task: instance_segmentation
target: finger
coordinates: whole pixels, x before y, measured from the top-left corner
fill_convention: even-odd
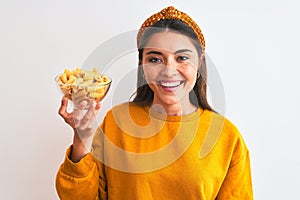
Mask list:
[[[98,110],[101,108],[101,105],[99,101],[96,105],[95,109]]]
[[[72,126],[70,127],[74,127],[73,114],[73,112],[69,113],[67,111],[68,103],[68,99],[65,97],[63,97],[61,101],[61,105],[58,111],[58,113],[64,120],[64,121],[70,125]]]
[[[95,118],[93,117],[95,114],[96,102],[92,101],[89,106],[89,108],[87,112],[83,117],[81,121],[83,127],[87,127],[87,125],[91,123],[91,121]]]
[[[85,109],[88,104],[89,103],[85,100],[84,100],[80,102],[78,106],[78,109],[83,110]]]
[[[77,107],[77,108],[73,110],[73,123],[76,128],[80,128],[80,130],[82,125],[80,124],[82,123],[81,121],[84,114],[84,111],[87,105],[87,101],[81,101]]]
[[[73,116],[74,120],[78,122],[79,121],[82,119],[84,109],[85,109],[87,105],[87,101],[82,101],[77,107],[77,108],[73,110]]]
[[[63,97],[61,101],[61,105],[58,111],[58,114],[64,118],[65,118],[67,114],[66,110],[67,110],[68,103],[68,99],[65,97]]]

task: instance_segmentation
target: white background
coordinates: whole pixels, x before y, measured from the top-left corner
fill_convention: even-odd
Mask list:
[[[239,0],[187,1],[163,1],[159,0],[147,1],[136,0],[132,1],[68,0],[63,1],[53,0],[12,0],[8,1],[0,0],[0,63],[1,67],[0,90],[1,98],[0,109],[1,113],[0,124],[0,157],[1,161],[0,180],[0,199],[11,200],[19,199],[28,200],[42,199],[47,200],[58,199],[55,189],[55,174],[64,157],[65,151],[72,141],[71,130],[57,114],[61,96],[56,87],[54,77],[65,69],[80,66],[94,49],[113,36],[124,32],[138,29],[147,17],[167,6],[172,5],[189,14],[201,26],[207,42],[207,52],[215,64],[222,79],[226,97],[226,116],[238,126],[251,152],[254,194],[256,199],[297,199],[300,182],[299,137],[298,123],[300,107],[299,80],[299,43],[300,27],[299,0],[261,0],[243,1]],[[131,54],[116,62],[111,73],[116,81],[123,70],[128,71],[136,62],[136,54]],[[103,103],[105,108],[110,106],[109,97]],[[111,93],[115,92],[113,87]],[[129,97],[132,91],[128,92]]]

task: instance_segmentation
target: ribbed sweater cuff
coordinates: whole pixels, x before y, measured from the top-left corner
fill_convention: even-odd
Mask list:
[[[72,146],[71,146],[67,149],[64,162],[61,168],[61,169],[63,173],[72,177],[81,178],[88,176],[88,175],[93,168],[95,164],[94,159],[94,157],[89,153],[78,162],[76,163],[72,162],[69,158],[72,148]]]

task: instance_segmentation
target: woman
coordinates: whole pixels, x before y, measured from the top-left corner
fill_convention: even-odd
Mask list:
[[[109,111],[95,134],[92,125],[100,106],[92,102],[87,113],[82,115],[86,102],[82,102],[79,108],[72,113],[66,113],[67,99],[63,98],[59,113],[74,130],[74,138],[72,146],[67,150],[66,157],[57,174],[56,186],[60,199],[140,199],[144,200],[161,199],[253,199],[250,166],[249,152],[237,128],[225,118],[213,111],[207,102],[206,89],[205,41],[200,29],[197,25],[189,16],[173,7],[168,7],[148,18],[142,26],[137,37],[137,43],[139,51],[139,62],[137,92],[133,101],[116,106]]]

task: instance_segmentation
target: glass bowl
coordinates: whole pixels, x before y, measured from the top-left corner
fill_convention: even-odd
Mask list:
[[[71,101],[73,102],[73,108],[77,108],[81,101],[86,101],[88,103],[91,101],[100,102],[106,95],[109,90],[112,80],[109,76],[99,74],[96,70],[91,71],[87,70],[82,70],[77,68],[76,70],[71,71],[67,70],[62,74],[60,74],[55,77],[55,81],[61,93]]]

